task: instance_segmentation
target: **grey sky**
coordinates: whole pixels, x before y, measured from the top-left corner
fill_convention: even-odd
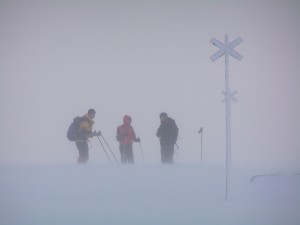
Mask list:
[[[240,62],[230,57],[229,69],[231,90],[238,90],[238,104],[232,104],[232,165],[259,166],[275,165],[280,166],[300,164],[300,141],[299,137],[300,123],[299,79],[300,1],[227,1],[20,1],[0,1],[0,84],[1,122],[0,163],[76,163],[77,151],[74,144],[67,141],[66,132],[73,117],[84,114],[91,106],[97,110],[95,129],[101,130],[116,154],[118,145],[115,139],[116,128],[122,121],[123,115],[128,114],[132,116],[134,129],[141,138],[145,157],[148,162],[155,163],[160,161],[159,144],[155,135],[159,122],[158,113],[165,111],[176,120],[180,130],[179,145],[181,149],[174,158],[178,162],[200,162],[200,136],[196,133],[200,127],[204,127],[203,142],[204,162],[223,165],[225,161],[225,107],[222,102],[224,86],[224,58],[211,63],[210,56],[219,50],[208,41],[213,37],[223,41],[226,33],[232,41],[240,35],[245,41],[235,49],[245,57]],[[95,139],[90,152],[90,163],[106,162],[105,157]],[[136,161],[141,160],[137,144],[134,149]]]

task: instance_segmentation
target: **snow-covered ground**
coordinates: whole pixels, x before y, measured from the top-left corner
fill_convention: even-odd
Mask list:
[[[229,199],[225,201],[225,179],[224,168],[198,164],[188,164],[162,165],[157,164],[125,166],[119,165],[94,165],[90,164],[85,166],[72,165],[26,166],[0,166],[0,225],[107,225],[167,225],[171,224],[186,225],[218,225],[222,224],[231,225],[300,225],[300,176],[289,173],[283,175],[271,177],[259,177],[250,183],[251,176],[263,171],[256,171],[249,169],[233,169],[230,185]]]

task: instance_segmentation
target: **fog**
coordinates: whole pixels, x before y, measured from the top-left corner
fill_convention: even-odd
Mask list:
[[[133,119],[132,125],[140,138],[146,163],[160,163],[160,146],[155,134],[160,122],[158,115],[164,111],[175,120],[179,128],[178,150],[174,159],[177,163],[200,163],[200,135],[196,132],[203,126],[203,163],[221,166],[225,164],[225,107],[222,101],[224,87],[224,57],[212,63],[210,56],[218,50],[209,41],[213,37],[224,42],[224,35],[228,33],[230,42],[241,35],[244,41],[235,49],[245,57],[240,62],[231,57],[229,66],[230,88],[237,91],[238,103],[232,103],[232,164],[236,166],[257,167],[288,167],[300,164],[300,141],[299,137],[300,123],[299,78],[300,2],[296,1],[129,1],[0,1],[0,84],[1,120],[0,164],[75,164],[78,156],[75,144],[66,140],[66,132],[73,118],[86,113],[89,108],[96,108],[96,113],[94,129],[101,131],[115,153],[119,157],[118,144],[115,138],[116,127],[121,124],[124,115],[129,114]],[[90,164],[108,163],[96,138],[90,149]],[[134,144],[135,163],[142,163],[139,146]]]
[[[243,170],[235,171],[232,175],[232,186],[229,199],[224,202],[224,176],[222,167],[213,167],[196,164],[176,164],[172,166],[148,165],[123,166],[119,165],[89,164],[83,167],[75,165],[57,165],[41,166],[37,165],[17,166],[1,166],[0,174],[1,196],[0,210],[0,223],[7,225],[28,225],[32,224],[57,225],[73,224],[78,225],[107,225],[111,224],[134,225],[144,224],[177,225],[185,224],[190,225],[201,224],[224,225],[262,225],[266,224],[279,225],[294,225],[299,223],[300,192],[299,188],[300,182],[299,176],[289,175],[259,178],[249,183],[249,179],[257,170]]]

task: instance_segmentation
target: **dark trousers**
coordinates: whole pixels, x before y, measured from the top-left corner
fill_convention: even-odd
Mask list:
[[[133,155],[132,144],[120,144],[119,148],[121,156],[121,163],[126,164],[133,164],[134,162]]]
[[[87,163],[87,162],[89,158],[89,152],[88,141],[86,140],[82,141],[77,141],[76,144],[79,154],[78,161],[76,161],[80,164],[84,164]]]
[[[171,142],[160,142],[161,148],[161,159],[162,163],[168,163],[172,164],[173,163],[174,147],[175,143]]]

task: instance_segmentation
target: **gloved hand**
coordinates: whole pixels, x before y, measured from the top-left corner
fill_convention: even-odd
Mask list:
[[[101,134],[101,132],[99,130],[97,133],[96,129],[93,133],[92,131],[92,136],[100,136]]]
[[[140,142],[141,140],[139,137],[135,139],[135,142]]]

